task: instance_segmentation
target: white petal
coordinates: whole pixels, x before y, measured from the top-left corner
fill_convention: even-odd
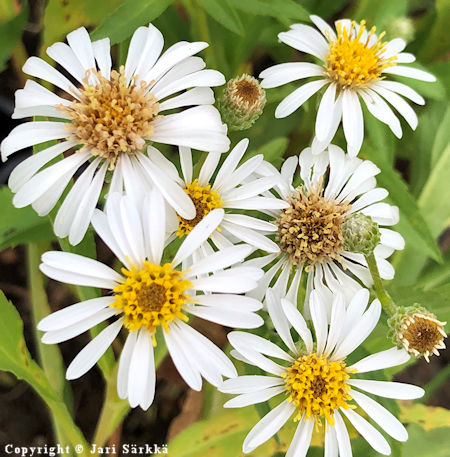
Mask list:
[[[324,456],[325,457],[338,457],[338,444],[336,435],[335,428],[334,426],[329,426],[327,431],[326,429],[325,432]]]
[[[406,41],[401,38],[396,38],[386,43],[382,57],[383,59],[387,59],[401,52],[406,46]]]
[[[40,340],[45,344],[54,344],[69,340],[83,333],[108,319],[118,313],[119,310],[107,307],[100,310],[90,316],[71,324],[66,327],[46,332]]]
[[[316,30],[312,27],[302,24],[293,24],[288,32],[283,32],[278,35],[278,38],[284,43],[302,52],[305,52],[313,55],[319,59],[325,60],[326,56],[329,51],[329,47],[324,37]]]
[[[342,318],[345,314],[345,302],[344,297],[342,293],[338,292],[334,296],[332,304],[330,326],[327,340],[327,344],[324,352],[328,355],[332,352],[339,340],[343,327],[342,323],[343,319]]]
[[[275,113],[275,118],[283,118],[288,116],[298,109],[301,105],[324,86],[329,82],[324,79],[310,82],[303,85],[295,90],[284,99],[277,107]]]
[[[249,140],[245,138],[237,143],[235,147],[230,151],[217,174],[214,184],[214,189],[220,188],[221,186],[225,184],[229,177],[235,170],[238,164],[242,158],[249,144]]]
[[[394,81],[387,81],[384,80],[376,82],[373,86],[374,90],[376,90],[378,86],[397,93],[409,99],[415,103],[420,105],[424,105],[425,101],[423,97],[414,90],[405,84]]]
[[[33,121],[21,124],[20,124],[12,130],[8,136],[3,140],[0,146],[2,158],[3,162],[13,153],[24,148],[52,140],[61,139],[67,137],[69,133],[65,128],[65,122],[37,121]]]
[[[214,188],[220,191],[225,192],[229,191],[240,184],[254,172],[255,172],[263,161],[263,156],[264,155],[260,154],[253,157],[244,163],[238,168],[229,176],[223,184],[219,184],[215,183]],[[232,198],[228,197],[227,200],[232,200]]]
[[[242,214],[226,214],[223,220],[236,225],[241,226],[255,230],[259,230],[267,232],[277,232],[277,226],[269,222],[250,216]]]
[[[284,381],[282,378],[262,375],[246,375],[225,380],[219,390],[224,393],[233,394],[244,394],[266,389],[272,387],[284,385]]]
[[[307,326],[305,321],[303,317],[295,307],[293,304],[286,300],[282,299],[281,302],[285,313],[291,324],[302,339],[305,344],[306,350],[310,353],[313,349],[313,341],[311,333]]]
[[[80,352],[71,363],[68,368],[66,374],[66,378],[70,380],[79,378],[95,365],[100,358],[112,343],[120,331],[123,323],[120,319],[115,322],[104,329],[91,341]]]
[[[144,206],[148,208],[148,217],[146,217],[146,224],[144,221],[144,237],[148,239],[147,244],[149,245],[151,257],[151,261],[155,264],[159,265],[161,261],[162,255],[164,249],[165,241],[166,220],[164,203],[159,192],[155,188],[147,199],[147,205]]]
[[[59,42],[54,44],[47,48],[46,53],[50,57],[63,67],[67,72],[81,83],[82,83],[86,73],[86,68],[83,67],[80,61],[79,61],[71,47],[64,43]]]
[[[381,303],[376,299],[372,303],[368,310],[363,315],[359,321],[353,323],[353,328],[348,332],[343,341],[339,343],[332,357],[333,360],[338,360],[342,359],[355,350],[371,333],[377,324],[381,313]]]
[[[318,109],[315,126],[315,132],[317,137],[319,141],[324,141],[327,137],[329,130],[331,129],[333,113],[333,109],[335,101],[336,93],[336,84],[333,83],[328,86],[322,98]]]
[[[420,387],[414,385],[396,382],[382,381],[359,379],[351,379],[347,381],[349,385],[351,385],[357,388],[373,394],[387,398],[392,398],[400,400],[408,400],[420,398],[424,395],[424,390]]]
[[[381,239],[380,240],[383,245],[390,247],[396,250],[400,250],[404,249],[405,245],[405,241],[403,237],[399,233],[389,229],[380,228]]]
[[[84,301],[72,305],[55,312],[45,317],[38,323],[37,328],[42,331],[52,331],[71,326],[71,325],[87,318],[115,302],[115,298],[113,297],[105,296]]]
[[[208,87],[196,87],[194,88],[182,93],[178,96],[172,97],[160,103],[160,112],[168,110],[187,106],[200,105],[210,105],[214,104],[214,93],[212,89]]]
[[[199,186],[204,186],[208,185],[220,159],[220,154],[211,153],[207,155],[207,156],[201,168],[198,179]]]
[[[257,328],[264,324],[264,320],[259,315],[249,312],[243,312],[232,310],[200,306],[189,307],[189,313],[203,319],[220,324],[221,325],[233,328],[241,328],[250,329]]]
[[[124,399],[128,398],[128,388],[129,368],[135,345],[138,333],[139,332],[135,331],[129,333],[127,337],[120,356],[117,378],[117,389],[119,398]]]
[[[254,426],[245,439],[243,445],[243,452],[247,454],[269,439],[283,426],[293,413],[296,407],[284,401],[267,414]]]
[[[299,422],[295,433],[285,457],[305,457],[307,453],[310,446],[312,434],[314,427],[314,420],[310,419],[305,421],[302,418]]]
[[[358,153],[362,144],[364,133],[364,121],[360,103],[357,94],[349,90],[343,90],[342,106],[343,114],[343,127],[348,146],[348,153],[352,156],[356,156]]]
[[[259,249],[269,252],[279,252],[279,248],[278,245],[268,238],[261,234],[256,232],[253,230],[231,224],[223,221],[221,227],[226,230],[233,235],[239,240],[249,244]]]
[[[324,305],[317,290],[313,290],[309,298],[309,302],[311,315],[315,331],[316,337],[317,346],[317,350],[316,350],[319,355],[323,353],[326,344],[327,338],[327,331],[328,329],[326,311],[325,313]]]
[[[201,305],[215,308],[216,307],[220,308],[224,307],[230,310],[245,312],[251,312],[260,310],[263,307],[261,302],[253,298],[245,296],[230,294],[208,294],[206,295],[196,295],[193,301]]]
[[[105,39],[98,40],[92,43],[93,50],[95,59],[102,76],[109,80],[112,63],[110,51],[110,38],[103,38]]]
[[[276,386],[274,387],[270,387],[266,389],[240,395],[226,402],[223,406],[225,408],[235,408],[248,406],[256,404],[267,401],[277,395],[286,391],[284,386]]]
[[[261,83],[262,87],[266,89],[280,86],[299,79],[317,76],[324,76],[324,69],[318,65],[305,62],[289,62],[275,65],[266,69],[260,73],[259,77],[264,79]]]
[[[179,150],[180,160],[183,177],[186,184],[192,183],[192,175],[193,171],[192,162],[192,157],[191,148],[179,146]]]
[[[268,289],[266,296],[266,302],[268,311],[273,324],[277,332],[283,341],[290,350],[295,354],[298,352],[292,338],[290,331],[290,326],[288,320],[283,312],[282,306],[281,302],[279,298],[272,289]]]
[[[202,380],[197,368],[193,366],[189,357],[188,354],[185,354],[184,342],[177,339],[172,331],[164,332],[164,337],[170,355],[175,366],[182,377],[189,386],[196,391],[200,391],[202,386]]]
[[[75,55],[85,70],[91,69],[95,69],[95,63],[91,40],[87,31],[83,26],[71,32],[67,36],[67,40],[69,45],[72,49]]]
[[[202,243],[206,241],[211,234],[216,229],[223,219],[224,213],[223,209],[215,209],[206,215],[194,228],[185,239],[179,248],[172,262],[172,266],[175,267],[194,252]]]
[[[350,409],[347,410],[343,408],[341,408],[342,413],[346,416],[355,428],[366,440],[376,451],[384,455],[389,455],[391,451],[389,444],[379,431],[375,428],[361,416]]]
[[[339,457],[352,457],[352,452],[350,440],[345,424],[341,416],[337,410],[334,411],[335,424],[334,429],[336,433],[336,436],[338,444],[339,453]]]
[[[103,284],[107,288],[113,289],[118,283],[122,281],[122,277],[109,267],[98,261],[90,258],[84,257],[80,255],[66,252],[52,251],[43,254],[42,259],[41,270],[45,267],[50,267],[57,272],[62,274],[69,273],[75,277],[79,276],[80,280],[85,277]],[[58,277],[50,276],[51,277],[58,280]]]
[[[405,428],[397,418],[390,412],[376,401],[364,394],[354,390],[349,391],[353,398],[358,404],[367,414],[374,421],[387,433],[395,439],[403,442],[408,439],[408,433]]]
[[[150,365],[154,365],[154,360],[152,340],[149,332],[143,328],[138,333],[137,339],[131,357],[128,373],[128,397],[130,405],[133,408],[141,404],[145,396]]]
[[[436,77],[429,73],[419,69],[415,68],[396,65],[396,66],[389,67],[383,70],[383,73],[393,74],[406,77],[423,81],[432,82],[436,82]]]
[[[336,39],[336,35],[332,27],[321,18],[319,16],[315,15],[310,15],[310,19],[328,40],[334,40]]]
[[[394,347],[387,350],[372,354],[364,358],[352,365],[349,369],[355,370],[359,373],[374,371],[400,365],[407,362],[410,358],[409,354],[403,349],[399,349]]]

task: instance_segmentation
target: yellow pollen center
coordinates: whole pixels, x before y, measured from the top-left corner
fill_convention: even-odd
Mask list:
[[[211,185],[204,186],[200,186],[197,178],[194,181],[186,186],[185,191],[191,199],[195,207],[196,215],[194,219],[188,220],[178,216],[179,224],[177,231],[177,236],[180,237],[190,233],[193,228],[210,212],[215,209],[223,207],[223,202],[218,191],[211,189]]]
[[[159,104],[157,100],[149,91],[150,84],[143,81],[137,82],[135,76],[127,85],[123,66],[119,72],[112,70],[110,79],[106,79],[96,70],[88,70],[83,81],[83,85],[77,93],[78,99],[74,100],[69,106],[60,105],[56,107],[72,121],[65,127],[71,132],[73,137],[83,144],[83,149],[89,149],[92,155],[102,157],[108,160],[110,164],[110,169],[113,169],[118,156],[123,153],[131,154],[143,149],[145,145],[145,140],[153,135],[154,129],[154,121],[158,118]],[[92,84],[93,77],[97,82]]]
[[[349,30],[339,23],[337,26],[337,39],[330,41],[330,51],[325,62],[325,66],[329,78],[336,82],[340,89],[355,88],[362,88],[377,80],[381,79],[381,72],[388,67],[395,65],[396,56],[385,59],[383,56],[386,46],[386,42],[380,42],[384,34],[383,32],[376,40],[373,38],[376,28],[374,27],[368,32],[366,38],[362,39],[363,34],[365,34],[365,21],[361,21],[359,31],[356,33],[356,23],[353,21]]]
[[[289,255],[293,264],[300,265],[306,264],[307,271],[315,263],[333,259],[341,260],[339,255],[343,250],[343,237],[341,227],[351,206],[348,202],[339,202],[322,197],[322,190],[311,189],[307,195],[303,194],[303,190],[300,186],[289,200],[290,206],[282,211],[277,223],[280,248]]]
[[[158,326],[162,326],[167,332],[169,324],[177,317],[185,321],[189,320],[183,312],[183,305],[189,302],[189,296],[185,291],[191,287],[191,282],[183,278],[183,272],[174,270],[169,263],[160,266],[145,261],[143,269],[139,270],[128,270],[123,267],[122,272],[126,277],[125,281],[114,288],[116,301],[109,306],[122,310],[124,317],[124,326],[131,331],[135,331],[143,327],[147,328],[153,336]]]
[[[287,401],[293,404],[299,411],[293,420],[297,421],[301,419],[304,412],[306,421],[312,416],[318,422],[323,417],[330,425],[334,425],[334,410],[342,407],[347,409],[352,407],[347,402],[353,398],[348,393],[350,387],[346,382],[350,377],[344,361],[330,361],[325,357],[312,353],[298,358],[282,375],[285,381],[285,388],[289,395]]]

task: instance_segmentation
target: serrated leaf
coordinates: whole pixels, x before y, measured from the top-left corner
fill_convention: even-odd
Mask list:
[[[30,207],[20,208],[15,208],[12,203],[13,194],[7,186],[0,187],[0,206],[2,209],[2,216],[0,219],[0,251],[8,247],[13,247],[19,244],[27,242],[48,241],[55,239],[52,229],[47,218],[39,217],[35,211]]]
[[[198,3],[202,6],[206,13],[223,26],[232,32],[242,36],[244,35],[244,28],[242,23],[239,17],[234,9],[228,0],[198,0]]]
[[[28,8],[26,5],[16,16],[5,22],[0,25],[0,72],[4,70],[9,59],[16,45],[20,39],[28,16]]]
[[[172,4],[174,0],[124,0],[116,9],[106,16],[96,29],[91,34],[91,39],[96,40],[101,39],[106,37],[110,38],[111,44],[119,43],[132,35],[137,28],[142,25],[147,25],[159,16]]]

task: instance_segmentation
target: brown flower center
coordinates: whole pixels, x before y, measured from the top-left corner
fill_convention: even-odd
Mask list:
[[[67,128],[78,141],[83,145],[83,149],[89,148],[92,155],[103,157],[110,162],[110,169],[114,168],[117,157],[122,153],[134,153],[142,149],[145,145],[145,140],[153,135],[154,127],[154,121],[158,118],[159,104],[156,98],[148,91],[150,84],[143,81],[139,83],[134,78],[127,84],[124,74],[124,70],[122,66],[119,72],[112,70],[110,79],[106,79],[96,70],[88,70],[83,81],[83,85],[79,90],[78,98],[68,106],[58,105],[58,109],[70,118],[71,122],[67,124]],[[92,84],[92,75],[97,79],[97,83]]]

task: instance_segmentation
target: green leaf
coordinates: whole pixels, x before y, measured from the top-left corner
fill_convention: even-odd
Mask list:
[[[265,160],[271,163],[276,167],[280,166],[282,162],[284,153],[286,150],[288,143],[288,138],[284,137],[280,137],[272,140],[266,144],[255,150],[252,150],[246,154],[243,160],[246,160],[256,155],[261,154],[263,155]]]
[[[56,420],[63,430],[66,437],[73,445],[82,444],[87,450],[85,440],[79,429],[75,425],[65,404],[61,398],[53,389],[44,373],[34,360],[30,357],[23,335],[23,324],[19,314],[11,302],[7,300],[3,293],[0,290],[0,314],[2,317],[0,320],[0,370],[11,372],[19,379],[24,380],[31,385],[47,404]],[[89,455],[87,451],[81,455]]]
[[[367,20],[369,28],[374,25],[377,27],[377,32],[382,32],[384,28],[388,25],[390,21],[398,17],[404,16],[407,12],[408,4],[407,0],[397,0],[393,2],[392,0],[379,0],[375,2],[372,0],[359,0],[361,1],[355,2],[356,8],[351,17],[357,20]]]
[[[115,9],[121,2],[121,0],[95,1],[89,0],[49,0],[46,5],[43,26],[43,49],[45,49],[56,41],[64,40],[67,34],[79,27],[84,27],[95,26],[101,22],[106,15]]]
[[[428,431],[415,424],[411,424],[408,428],[409,440],[403,445],[403,455],[406,457],[448,457],[448,451],[450,448],[450,427],[442,427],[433,429]]]
[[[283,21],[292,21],[296,20],[309,21],[309,13],[303,6],[291,0],[247,0],[243,1],[239,0],[228,0],[236,8],[250,14],[257,15],[269,16],[277,18]]]
[[[0,72],[2,72],[6,67],[7,62],[11,56],[14,48],[22,36],[23,30],[27,20],[28,14],[28,8],[26,5],[16,16],[0,25]]]
[[[198,2],[209,15],[223,26],[232,32],[242,36],[244,35],[244,28],[242,23],[239,17],[234,9],[230,4],[229,0],[198,0]]]
[[[450,143],[442,153],[433,168],[421,194],[418,201],[419,205],[426,214],[429,227],[433,236],[437,238],[444,229],[450,225],[450,188],[449,184],[450,180]]]
[[[445,149],[446,145],[450,144],[450,107],[447,107],[445,114],[437,130],[438,131],[433,131],[435,140],[434,139],[431,155],[432,166],[436,166],[436,164],[439,159],[441,154]]]
[[[399,419],[404,423],[420,425],[426,431],[442,427],[450,427],[450,410],[440,407],[428,406],[421,404],[413,404],[402,404],[400,408],[401,411]]]
[[[413,239],[416,247],[422,250],[434,259],[438,261],[442,259],[440,251],[430,229],[427,224],[430,220],[428,210],[427,213],[427,219],[425,220],[415,200],[409,191],[405,183],[397,172],[393,170],[391,165],[388,164],[378,151],[372,150],[371,159],[380,167],[381,173],[377,175],[377,182],[380,187],[385,187],[389,192],[389,199],[400,208],[400,222],[397,227],[402,234],[408,239]]]
[[[19,244],[27,242],[50,241],[55,239],[52,229],[47,218],[40,218],[31,207],[20,208],[15,208],[12,203],[13,194],[7,186],[0,187],[0,206],[2,209],[2,216],[0,219],[0,251],[8,247],[13,247]]]
[[[109,37],[112,44],[118,43],[131,36],[136,29],[142,25],[147,25],[159,16],[172,4],[174,0],[124,0],[117,8],[104,18],[100,24],[91,34],[92,40],[97,40],[102,38]]]

